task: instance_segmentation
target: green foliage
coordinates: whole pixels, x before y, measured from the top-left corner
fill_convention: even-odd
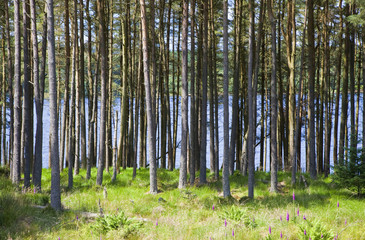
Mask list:
[[[243,223],[246,227],[255,228],[257,225],[253,218],[250,218],[248,214],[246,209],[237,207],[238,206],[233,205],[228,209],[223,211],[219,216],[222,219],[226,219],[233,223],[234,225],[238,225]]]
[[[299,239],[304,240],[310,240],[308,239],[317,240],[332,240],[335,236],[332,229],[328,230],[324,224],[323,224],[318,220],[311,221],[307,220],[300,226],[301,232],[300,236],[299,234]]]
[[[343,161],[344,163],[343,165],[339,164],[334,167],[334,171],[333,180],[340,186],[356,192],[359,196],[361,194],[362,190],[365,186],[365,149],[350,148],[348,152],[349,152],[349,161]]]
[[[129,218],[125,215],[123,211],[118,211],[118,213],[114,214],[101,216],[97,218],[95,222],[91,227],[94,230],[100,233],[105,234],[110,231],[117,230],[121,231],[121,236],[126,237],[129,235],[137,232],[139,228],[141,228],[142,224],[141,222],[133,220]]]

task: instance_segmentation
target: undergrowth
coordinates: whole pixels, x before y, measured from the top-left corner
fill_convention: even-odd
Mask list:
[[[329,178],[318,177],[314,182],[305,174],[309,187],[300,182],[292,188],[290,173],[278,172],[279,193],[269,193],[270,173],[255,172],[255,198],[252,200],[247,197],[247,178],[236,172],[230,177],[232,197],[222,198],[222,181],[214,181],[214,175],[207,170],[207,184],[190,186],[183,190],[177,189],[179,170],[169,171],[158,168],[158,183],[160,192],[156,195],[149,194],[149,169],[138,169],[136,179],[132,178],[132,169],[121,170],[115,182],[111,183],[111,173],[104,172],[103,187],[96,186],[96,169],[92,169],[91,180],[85,179],[85,170],[81,170],[79,175],[74,177],[74,189],[67,189],[67,168],[61,174],[63,212],[55,212],[49,206],[51,171],[44,168],[42,175],[42,192],[34,192],[32,188],[26,191],[21,189],[22,184],[18,187],[13,186],[8,177],[6,169],[0,169],[0,239],[149,239],[269,239],[334,239],[365,239],[365,201],[354,193],[337,185]],[[97,214],[96,218],[87,217],[89,214]],[[291,198],[294,190],[295,201]],[[102,208],[103,215],[99,216]],[[107,192],[105,196],[104,186]]]

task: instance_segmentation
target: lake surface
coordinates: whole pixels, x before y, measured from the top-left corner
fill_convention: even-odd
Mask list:
[[[43,168],[48,168],[49,158],[49,102],[46,98],[44,102],[43,123]],[[223,108],[223,104],[220,104],[218,109],[219,123],[218,121],[219,129],[219,165],[221,166],[223,159],[223,147],[224,143],[223,138],[223,128],[224,124],[223,115],[224,113]],[[301,130],[302,134],[301,143],[301,150],[300,152],[302,161],[300,165],[304,172],[306,168],[305,158],[306,159],[305,130],[304,125]],[[363,109],[362,102],[362,94],[360,95],[359,122],[359,139],[363,139],[362,132],[362,127],[363,123],[362,114]],[[118,117],[119,119],[117,132],[119,140],[120,120],[120,98],[114,100],[113,111],[118,111]],[[255,167],[259,167],[260,153],[260,148],[263,147],[260,143],[255,149]],[[177,142],[179,144],[181,137],[181,108],[179,107]],[[257,96],[257,121],[261,121],[261,96]],[[208,169],[210,165],[209,160],[210,151],[209,153],[209,125],[208,123],[207,132],[207,151],[206,156]],[[333,134],[334,128],[332,127],[331,143],[330,164],[333,165]],[[269,148],[270,141],[267,137],[267,164],[266,169],[269,170],[270,159]],[[231,128],[232,98],[231,96],[229,99],[229,124]],[[176,155],[176,167],[179,168],[180,152],[180,148],[177,148]],[[261,127],[259,123],[256,129],[257,137],[256,142],[260,141]],[[36,115],[34,115],[34,135],[36,130]],[[99,101],[98,121],[98,125],[100,121],[100,103]],[[350,121],[350,117],[348,117],[347,122],[348,129],[351,127]],[[86,101],[86,119],[87,117],[88,109],[87,98]],[[348,116],[350,116],[351,108],[349,103],[348,110]],[[268,127],[270,124],[270,118],[266,118]],[[207,112],[208,120],[209,122],[209,102]],[[332,114],[332,125],[334,124],[334,117]],[[61,102],[61,112],[62,113],[63,102]],[[7,139],[9,134],[9,129],[7,129]],[[355,108],[356,106],[356,97],[355,99]],[[34,105],[34,114],[36,113]],[[172,97],[171,100],[171,107],[172,105]],[[171,115],[172,113],[172,107],[171,109]],[[160,141],[156,141],[156,144]],[[160,150],[155,152],[161,152]]]

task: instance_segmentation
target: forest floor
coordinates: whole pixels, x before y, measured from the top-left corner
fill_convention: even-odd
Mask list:
[[[74,177],[74,186],[72,190],[67,189],[67,168],[61,174],[62,198],[63,212],[55,212],[49,207],[51,176],[50,169],[44,169],[42,179],[43,193],[34,193],[33,189],[26,192],[13,186],[7,176],[8,171],[0,168],[0,239],[162,239],[311,239],[354,239],[365,239],[365,200],[356,196],[349,190],[338,188],[330,178],[311,181],[308,176],[304,175],[310,185],[306,188],[303,183],[299,183],[293,188],[290,184],[290,174],[279,172],[279,193],[269,193],[270,177],[269,173],[255,172],[255,199],[251,200],[247,198],[247,178],[236,172],[230,179],[232,198],[222,198],[222,182],[213,180],[213,175],[208,173],[208,184],[189,187],[183,190],[178,189],[179,170],[171,171],[158,169],[158,185],[160,192],[156,195],[149,194],[149,169],[138,169],[136,179],[132,180],[132,169],[122,170],[115,182],[111,183],[111,173],[104,173],[104,187],[96,186],[96,169],[92,169],[92,179],[85,180],[85,171],[81,170],[79,175]],[[103,217],[99,216],[102,207]],[[293,202],[293,191],[296,195]]]

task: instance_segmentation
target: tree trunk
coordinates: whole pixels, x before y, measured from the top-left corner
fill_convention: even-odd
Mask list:
[[[201,129],[200,150],[200,183],[205,185],[206,181],[206,148],[207,142],[206,144],[207,134],[207,78],[208,74],[207,72],[208,50],[208,0],[204,0],[203,3],[203,13],[204,19],[203,26],[204,24],[203,35],[203,46],[202,79],[202,100],[201,107],[202,105],[201,112]]]
[[[15,55],[14,76],[14,82],[15,80],[14,89],[14,120],[13,124],[14,132],[13,148],[12,171],[12,182],[17,185],[19,184],[20,178],[21,145],[21,58],[20,21],[20,13],[19,0],[14,0],[14,25],[15,33],[14,31],[15,46],[15,50],[14,57]]]
[[[248,69],[248,129],[247,148],[248,170],[248,197],[252,199],[254,198],[254,180],[255,168],[254,164],[255,156],[255,139],[254,139],[256,128],[254,120],[255,109],[254,108],[254,99],[255,94],[253,93],[254,89],[253,72],[254,68],[254,14],[255,16],[254,9],[254,0],[249,0],[249,17],[250,21],[249,32],[249,46]]]
[[[224,122],[227,124],[224,124],[224,148],[223,171],[223,196],[226,197],[231,196],[230,191],[229,174],[230,176],[229,168],[230,164],[229,151],[229,119],[228,96],[228,87],[229,83],[228,74],[228,67],[229,69],[228,62],[228,1],[224,0],[223,5],[223,56],[224,76],[223,74],[224,80],[223,88],[224,94]],[[233,136],[234,132],[232,131]]]
[[[105,12],[104,8],[105,4],[104,0],[97,0],[97,6],[99,22],[99,46],[101,61],[101,106],[100,110],[101,112],[100,127],[99,156],[97,176],[96,185],[102,185],[103,178],[103,174],[105,159],[105,155],[106,151],[105,147],[106,135],[106,94],[107,72],[108,66],[106,37],[106,26],[104,16],[105,18]]]
[[[32,89],[33,87],[31,83],[31,72],[29,54],[29,34],[29,3],[27,0],[23,0],[23,63],[24,69],[23,73],[24,75],[23,102],[24,106],[23,110],[24,138],[24,187],[29,189],[30,185],[30,172],[32,157],[32,150],[33,148],[31,139],[33,138],[32,131],[33,128],[32,123],[32,113],[33,103],[32,96],[33,94]]]
[[[341,117],[340,127],[339,146],[339,164],[342,165],[344,164],[344,159],[347,157],[344,155],[345,147],[345,142],[347,138],[347,134],[345,132],[347,127],[347,123],[348,99],[348,82],[349,66],[350,36],[349,27],[349,23],[347,23],[345,31],[345,50],[344,55],[345,53],[344,72],[344,80],[342,88]],[[349,6],[350,5],[346,4],[346,16],[350,15],[349,14]]]
[[[156,157],[156,152],[155,145],[156,141],[155,124],[155,114],[152,103],[151,89],[150,82],[150,76],[149,72],[150,68],[148,58],[148,41],[147,30],[146,11],[145,0],[140,0],[141,10],[142,35],[143,52],[144,74],[145,87],[146,99],[147,112],[148,138],[149,156],[150,164],[150,194],[157,194],[157,180]]]
[[[333,147],[333,161],[334,165],[338,165],[338,151],[337,153],[338,145],[338,124],[339,112],[340,90],[341,82],[342,56],[343,34],[343,27],[342,0],[339,1],[340,17],[340,30],[338,34],[338,40],[339,44],[338,48],[338,54],[336,58],[337,59],[336,76],[336,96],[335,105],[334,128]]]
[[[188,34],[188,0],[183,0],[183,11],[182,34],[182,43],[181,47],[182,51],[182,60],[181,65],[182,73],[181,77],[182,85],[182,92],[181,107],[182,111],[181,120],[181,146],[180,167],[179,184],[179,188],[185,188],[187,183],[187,159],[188,137],[188,133],[187,135],[188,129],[188,64],[187,42]]]
[[[47,0],[47,25],[48,59],[48,71],[50,107],[50,142],[52,170],[51,175],[51,207],[59,212],[61,209],[61,201],[60,182],[60,178],[58,137],[58,129],[57,106],[57,93],[55,57],[55,48],[54,25],[53,0]]]
[[[95,156],[94,155],[94,124],[93,111],[92,111],[94,107],[93,96],[93,88],[94,84],[92,75],[91,66],[92,54],[91,49],[92,51],[91,40],[91,20],[89,10],[89,5],[90,1],[88,0],[86,2],[86,13],[88,25],[88,50],[87,48],[88,54],[88,67],[87,65],[88,73],[88,81],[89,85],[88,92],[88,149],[89,151],[87,160],[87,164],[86,179],[90,179],[91,175],[91,170],[92,164],[94,161]]]
[[[65,60],[65,77],[64,88],[65,88],[63,112],[63,119],[62,126],[61,135],[60,164],[60,169],[62,172],[64,165],[64,157],[66,142],[65,144],[66,138],[66,126],[68,126],[69,110],[69,87],[70,65],[70,48],[69,17],[69,0],[65,0],[65,55],[66,53]]]
[[[35,148],[35,154],[33,174],[33,183],[35,187],[39,192],[41,189],[42,160],[42,153],[43,131],[43,109],[44,87],[44,71],[40,80],[39,77],[39,67],[38,44],[37,32],[36,21],[36,11],[35,0],[30,0],[31,16],[31,21],[33,49],[33,78],[35,93],[35,97],[37,117],[36,139]],[[45,19],[43,23],[43,31],[42,54],[45,49],[47,24]]]
[[[76,150],[75,145],[75,127],[77,123],[75,120],[76,116],[75,115],[75,105],[77,105],[76,100],[76,78],[77,78],[76,74],[77,68],[76,64],[76,60],[78,56],[77,51],[78,34],[77,17],[77,0],[74,0],[74,17],[75,15],[73,26],[73,41],[72,62],[71,85],[71,89],[70,112],[68,130],[68,169],[68,188],[71,189],[73,188],[73,173],[74,161],[78,159]]]
[[[195,100],[196,102],[195,91],[195,4],[195,0],[191,0],[190,17],[191,15],[191,47],[192,45],[191,52],[191,65],[190,69],[191,73],[190,82],[190,137],[191,151],[189,171],[190,173],[190,185],[193,185],[195,181],[195,167],[197,147],[197,122],[196,105]]]
[[[80,114],[81,140],[81,165],[83,169],[86,169],[87,162],[86,153],[86,130],[85,109],[85,63],[84,54],[85,50],[84,37],[84,6],[83,1],[80,1],[80,56],[80,60],[79,64],[80,70],[79,79],[80,83],[80,87],[79,91],[81,104]],[[87,100],[90,101],[90,98]]]
[[[276,68],[276,22],[274,18],[272,8],[272,4],[271,0],[269,0],[267,5],[269,18],[271,26],[271,30],[272,44],[271,48],[272,56],[271,84],[270,100],[271,106],[271,111],[270,122],[271,120],[270,129],[271,130],[270,137],[271,162],[271,183],[270,192],[277,192],[277,133],[277,91]]]
[[[316,170],[315,147],[315,108],[314,104],[315,92],[314,88],[315,80],[315,56],[314,33],[314,4],[313,0],[308,0],[307,5],[308,3],[308,70],[309,74],[308,77],[308,88],[309,92],[308,97],[309,104],[308,113],[309,124],[308,133],[308,139],[309,145],[308,149],[309,161],[309,170],[311,178],[316,178],[317,173]]]

